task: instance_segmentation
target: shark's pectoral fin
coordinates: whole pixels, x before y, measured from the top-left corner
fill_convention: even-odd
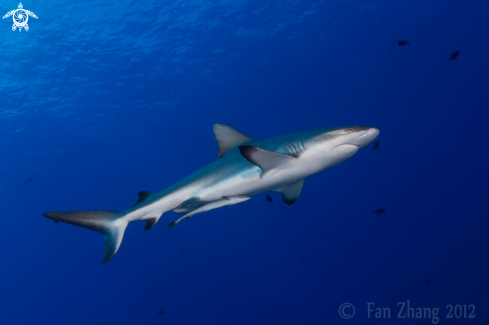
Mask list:
[[[254,140],[250,138],[231,127],[223,124],[214,124],[213,129],[216,140],[219,148],[218,155],[219,159],[221,157],[230,150],[243,144],[253,141]]]
[[[289,205],[293,204],[299,197],[303,188],[304,180],[302,180],[295,183],[279,188],[273,191],[281,193],[283,198],[284,203],[288,204]]]
[[[146,191],[142,191],[138,193],[139,198],[138,200],[133,207],[137,206],[139,204],[148,198],[152,193],[153,192]]]
[[[279,153],[263,149],[253,146],[240,146],[239,149],[242,155],[250,162],[259,167],[262,171],[260,178],[265,179],[274,175],[282,170],[287,168],[289,164],[298,159],[292,156]]]

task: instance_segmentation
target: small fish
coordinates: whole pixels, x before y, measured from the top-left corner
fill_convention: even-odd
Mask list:
[[[33,178],[32,177],[23,182],[24,185],[29,183],[33,181]]]
[[[372,213],[377,213],[375,214],[379,215],[383,213],[386,212],[386,209],[378,209],[376,210]]]
[[[452,53],[449,58],[449,61],[453,60],[457,60],[458,55],[459,57],[460,51],[456,51]]]
[[[430,286],[431,286],[431,282],[428,278],[427,281],[429,285]]]
[[[269,202],[273,202],[273,198],[267,194],[266,195],[266,200]]]
[[[410,45],[410,43],[408,41],[404,40],[399,40],[398,43],[399,46]]]
[[[380,141],[377,140],[374,145],[373,151],[374,150],[379,150],[380,148]]]
[[[165,314],[161,308],[160,311],[159,310],[158,315],[162,315],[161,316],[165,315]]]

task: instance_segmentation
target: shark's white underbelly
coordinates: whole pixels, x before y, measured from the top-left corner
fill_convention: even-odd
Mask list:
[[[242,173],[236,174],[219,181],[199,190],[195,195],[196,196],[205,201],[212,201],[221,199],[224,196],[251,196],[270,191],[272,191],[281,187],[294,183],[309,176],[302,171],[289,170],[283,171],[269,178],[265,179],[260,178],[261,170],[257,168],[252,171],[247,170]]]

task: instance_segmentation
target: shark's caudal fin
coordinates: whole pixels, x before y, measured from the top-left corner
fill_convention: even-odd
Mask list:
[[[128,222],[120,219],[121,214],[115,211],[99,210],[93,211],[61,212],[47,212],[42,215],[46,217],[56,222],[56,223],[60,221],[66,223],[71,224],[93,230],[101,233],[105,235],[105,242],[103,264],[106,264],[116,253],[122,241]]]

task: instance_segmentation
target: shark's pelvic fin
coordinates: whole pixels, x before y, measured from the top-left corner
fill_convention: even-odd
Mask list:
[[[263,170],[262,171],[260,178],[265,179],[274,175],[287,167],[287,165],[298,159],[292,156],[262,149],[258,147],[252,146],[240,146],[239,149],[242,155],[249,161]]]
[[[231,127],[223,124],[214,124],[213,129],[216,140],[219,148],[218,155],[219,159],[226,153],[230,150],[234,148],[254,140],[250,138]]]
[[[60,221],[66,223],[90,229],[101,233],[105,235],[105,243],[103,263],[106,264],[116,253],[122,241],[128,222],[118,219],[120,213],[115,211],[99,210],[92,211],[60,212],[47,212],[42,215],[56,222]]]
[[[282,187],[273,191],[281,193],[283,198],[284,203],[291,205],[300,197],[304,182],[304,179],[294,183]]]
[[[138,193],[139,198],[135,205],[132,207],[134,207],[141,203],[142,202],[152,194],[152,192],[146,191],[142,191]]]

